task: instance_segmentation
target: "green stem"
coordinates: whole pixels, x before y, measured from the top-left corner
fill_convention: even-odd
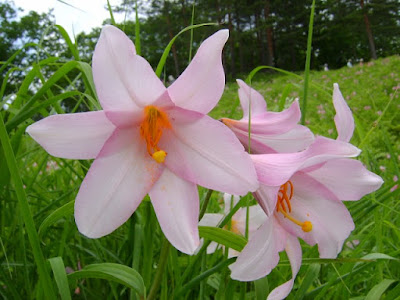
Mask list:
[[[201,209],[199,216],[199,220],[201,220],[203,217],[205,213],[210,200],[211,196],[213,192],[213,190],[211,189],[209,189],[206,195],[202,206]]]
[[[307,44],[306,60],[305,67],[304,89],[303,99],[301,108],[302,112],[301,120],[301,124],[305,125],[306,112],[307,104],[308,86],[310,67],[311,54],[312,46],[312,40],[313,28],[314,18],[315,4],[315,0],[313,0],[311,10],[309,28]]]
[[[0,138],[6,160],[14,185],[21,213],[25,224],[25,228],[32,248],[34,258],[43,287],[43,289],[46,299],[56,299],[56,297],[48,270],[47,263],[42,252],[40,245],[40,241],[35,226],[34,220],[32,216],[23,186],[23,184],[18,169],[17,164],[3,120],[1,113],[0,115]]]
[[[163,245],[162,246],[158,265],[157,272],[154,279],[153,283],[148,296],[146,300],[151,300],[156,299],[156,296],[161,283],[162,278],[164,274],[164,270],[166,266],[167,261],[170,248],[170,244],[168,240],[164,237]]]

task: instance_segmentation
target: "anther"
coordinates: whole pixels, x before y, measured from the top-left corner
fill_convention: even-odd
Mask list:
[[[290,201],[292,199],[294,190],[293,185],[291,181],[287,181],[286,183],[281,186],[278,192],[276,210],[281,213],[288,219],[297,225],[301,227],[304,232],[310,232],[312,229],[312,223],[309,221],[301,222],[290,215],[288,214],[290,213],[292,209]],[[289,190],[291,192],[288,194]]]

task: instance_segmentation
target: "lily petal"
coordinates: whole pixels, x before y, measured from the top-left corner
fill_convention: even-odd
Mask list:
[[[176,248],[180,251],[187,254],[194,254],[200,243],[197,225],[199,214],[199,204],[198,191],[196,185],[180,178],[166,168],[159,179],[149,193],[153,206],[162,230],[166,237],[171,243]]]
[[[272,269],[276,266],[279,260],[279,252],[283,250],[285,246],[286,237],[286,233],[276,220],[274,217],[269,217],[265,222],[255,233],[238,257],[235,263],[229,266],[231,270],[231,278],[240,281],[252,281],[265,276],[270,273]]]
[[[209,226],[216,227],[220,222],[223,218],[224,216],[223,214],[215,213],[206,213],[201,220],[200,220],[198,225],[201,226]]]
[[[271,135],[251,134],[252,141],[251,142],[252,153],[285,153],[296,152],[301,151],[307,148],[314,140],[314,136],[310,130],[306,127],[301,125],[295,125],[293,129],[284,133],[275,135]],[[257,145],[259,144],[265,145],[272,149],[273,152],[258,152]]]
[[[336,258],[337,254],[341,251],[343,243],[354,228],[354,224],[350,214],[343,202],[326,199],[324,193],[321,193],[319,189],[313,189],[311,179],[306,175],[296,173],[291,179],[294,190],[294,194],[291,200],[292,211],[290,215],[301,222],[308,221],[312,222],[312,230],[304,233],[300,227],[287,219],[281,213],[275,213],[281,225],[292,234],[301,238],[312,246],[318,244],[319,253],[321,258]]]
[[[136,54],[135,48],[132,42],[122,31],[115,27],[108,25],[103,28],[98,42],[93,55],[93,75],[99,100],[104,110],[138,110],[142,107],[152,103],[164,93],[165,87],[155,74],[148,62]]]
[[[186,109],[192,110],[206,114],[216,105],[223,93],[225,84],[225,77],[222,62],[222,50],[224,45],[228,38],[229,34],[229,30],[220,30],[205,40],[200,46],[192,61],[186,69],[168,89],[172,100],[176,105]]]
[[[260,205],[266,214],[268,216],[272,216],[275,211],[277,200],[277,195],[279,191],[280,187],[281,186],[268,186],[261,184],[260,183],[260,188],[255,192],[253,194],[254,197]]]
[[[243,195],[250,191],[255,191],[258,187],[258,183],[253,165],[248,154],[244,151],[243,147],[232,132],[221,123],[205,115],[191,123],[182,123],[177,126],[172,125],[173,129],[164,132],[159,144],[161,149],[165,149],[168,153],[165,163],[168,168],[186,180],[200,185],[209,188],[237,195]]]
[[[43,119],[29,126],[25,131],[49,153],[54,156],[71,159],[92,159],[96,157],[107,140],[116,128],[107,118],[104,111],[53,115]]]
[[[297,125],[301,115],[299,105],[296,99],[289,108],[281,112],[264,112],[251,117],[251,133],[254,134],[272,135],[281,134],[286,132],[290,130]],[[248,133],[248,118],[244,118],[240,120],[235,120],[224,118],[222,120],[228,127],[232,127],[243,132]]]
[[[249,105],[251,101],[251,117],[254,117],[258,115],[266,112],[267,108],[266,102],[263,96],[257,91],[253,89],[249,86],[243,81],[239,79],[236,80],[240,88],[239,88],[238,92],[240,101],[243,112],[243,119],[249,119]]]
[[[154,161],[146,152],[145,147],[141,147],[132,141],[139,138],[139,133],[132,130],[116,130],[105,145],[97,158],[93,163],[83,181],[75,201],[75,220],[80,232],[90,238],[98,238],[110,233],[123,224],[132,214],[158,178],[162,168],[162,166]]]
[[[255,166],[259,181],[265,185],[274,186],[279,186],[287,182],[294,173],[302,169],[308,168],[312,166],[317,165],[332,159],[351,157],[357,156],[360,152],[360,150],[347,142],[343,142],[322,137],[317,137],[314,142],[309,148],[301,152],[295,153],[282,153],[259,155],[252,155],[251,157]]]
[[[302,260],[302,252],[300,244],[297,237],[288,234],[287,237],[285,249],[290,262],[292,273],[292,277],[290,280],[274,289],[268,296],[267,300],[281,300],[286,298],[289,294],[293,288],[294,280],[301,266]]]
[[[337,160],[328,161],[319,168],[318,168],[306,173],[322,184],[337,196],[337,198],[343,201],[349,200],[353,201],[358,200],[365,195],[371,193],[376,190],[379,189],[383,182],[381,177],[367,170],[363,164],[359,161],[351,159],[335,159]]]
[[[333,102],[336,112],[334,119],[338,135],[337,139],[345,142],[349,142],[352,137],[354,130],[355,125],[354,124],[354,119],[351,111],[340,91],[337,83],[334,84],[333,98]]]

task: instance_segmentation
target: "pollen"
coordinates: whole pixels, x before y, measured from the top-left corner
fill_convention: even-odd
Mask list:
[[[146,144],[146,148],[148,153],[155,161],[159,163],[163,163],[167,154],[168,153],[158,147],[159,142],[165,129],[171,129],[172,127],[169,121],[168,115],[158,107],[152,105],[144,107],[144,118],[140,126],[140,131],[141,137],[145,140]]]
[[[159,163],[163,163],[167,154],[165,151],[161,150],[157,151],[152,154],[152,158],[157,162]]]
[[[286,183],[281,186],[278,192],[276,210],[281,213],[289,220],[301,227],[301,229],[305,232],[310,232],[312,229],[312,224],[310,221],[306,221],[302,222],[296,219],[288,213],[291,213],[292,209],[291,204],[290,202],[293,196],[294,189],[293,185],[291,181],[287,181]]]

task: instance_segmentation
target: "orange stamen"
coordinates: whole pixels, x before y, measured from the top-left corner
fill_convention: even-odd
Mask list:
[[[151,157],[159,163],[164,162],[165,156],[168,154],[157,146],[162,136],[163,130],[172,128],[167,115],[164,111],[155,106],[149,105],[144,108],[144,119],[140,125],[140,131],[141,137],[145,140],[146,144],[147,151]]]
[[[278,192],[276,210],[281,213],[288,219],[297,225],[301,227],[304,232],[310,232],[312,229],[312,223],[309,221],[301,222],[298,220],[289,215],[292,209],[290,201],[292,199],[294,190],[293,185],[291,181],[287,181],[286,183],[281,186]],[[289,196],[288,194],[288,190],[290,190]]]

